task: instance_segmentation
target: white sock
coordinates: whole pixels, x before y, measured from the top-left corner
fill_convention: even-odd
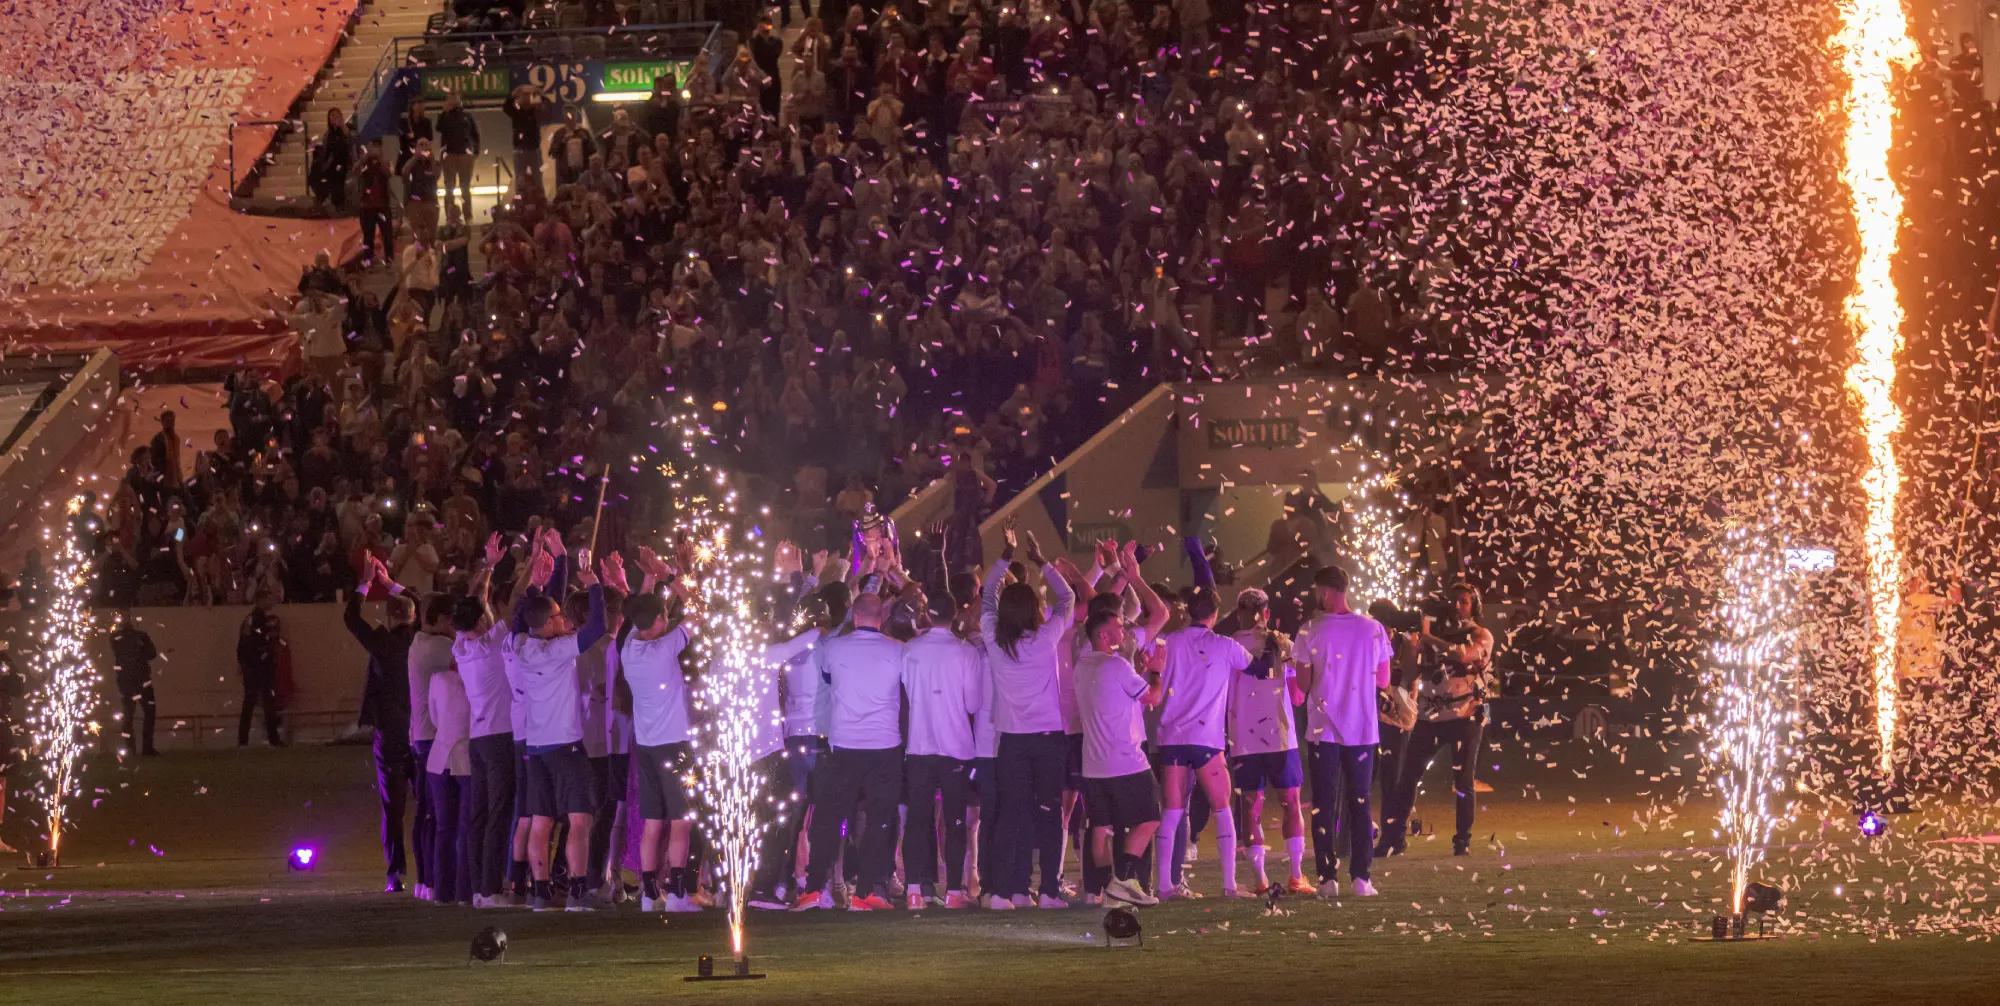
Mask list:
[[[1185,814],[1185,808],[1169,808],[1162,811],[1161,822],[1158,834],[1162,839],[1156,845],[1155,855],[1157,871],[1157,890],[1163,892],[1172,890],[1172,848],[1173,838]]]
[[[1238,864],[1235,854],[1236,837],[1231,809],[1225,805],[1214,809],[1213,816],[1216,832],[1216,848],[1222,871],[1223,887],[1226,892],[1234,892],[1237,888],[1237,876]]]
[[[1286,847],[1289,860],[1290,876],[1294,879],[1300,879],[1303,874],[1304,836],[1286,837]]]
[[[1248,847],[1249,858],[1254,868],[1260,889],[1268,887],[1269,883],[1266,870],[1266,859],[1267,849],[1262,843]]]

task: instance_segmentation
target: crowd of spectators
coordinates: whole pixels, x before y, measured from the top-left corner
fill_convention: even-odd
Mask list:
[[[509,98],[522,184],[481,231],[455,211],[438,227],[436,173],[407,170],[437,133],[423,111],[406,117],[403,165],[365,144],[354,163],[406,181],[402,202],[429,200],[429,211],[388,219],[368,261],[309,269],[294,320],[307,366],[281,381],[245,371],[228,381],[230,428],[188,457],[170,418],[102,508],[104,592],[112,603],[328,599],[376,554],[403,583],[444,588],[469,567],[485,531],[586,523],[608,469],[607,535],[642,521],[675,438],[661,429],[674,410],[693,409],[736,454],[743,477],[796,541],[834,545],[869,506],[885,509],[955,468],[960,508],[1006,498],[1157,382],[1260,366],[1357,368],[1386,351],[1398,331],[1422,322],[1424,276],[1445,265],[1408,255],[1402,286],[1375,290],[1357,266],[1359,234],[1379,225],[1362,161],[1399,143],[1397,100],[1421,80],[1434,8],[1133,1],[993,7],[974,2],[824,10],[795,32],[762,23],[745,40],[593,129],[575,109],[545,125],[526,91]]]

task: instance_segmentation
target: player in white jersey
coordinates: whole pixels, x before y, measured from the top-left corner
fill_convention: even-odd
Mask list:
[[[1232,679],[1228,712],[1229,763],[1232,778],[1250,834],[1249,859],[1256,872],[1258,889],[1269,887],[1266,850],[1261,823],[1266,791],[1275,791],[1282,805],[1282,832],[1291,869],[1287,888],[1294,893],[1315,894],[1316,888],[1303,877],[1304,831],[1300,793],[1303,777],[1293,709],[1304,702],[1289,659],[1289,640],[1269,629],[1269,596],[1257,588],[1247,588],[1238,595],[1235,621],[1240,628],[1232,637],[1249,652],[1266,654],[1263,676],[1242,673]]]
[[[1312,830],[1320,892],[1331,897],[1340,891],[1335,873],[1339,844],[1344,838],[1349,850],[1348,867],[1355,895],[1366,898],[1377,893],[1371,879],[1372,829],[1369,800],[1376,747],[1379,741],[1379,693],[1390,686],[1392,650],[1384,626],[1348,607],[1348,574],[1338,566],[1327,566],[1314,575],[1314,594],[1320,613],[1300,631],[1293,658],[1307,702],[1309,739],[1312,744]]]
[[[694,815],[684,778],[693,766],[686,684],[681,658],[691,641],[685,621],[669,614],[666,602],[657,595],[641,593],[631,605],[631,631],[620,645],[621,669],[631,691],[641,819],[642,911],[692,912],[700,910],[692,899],[695,884],[687,863]],[[659,881],[663,854],[668,874],[664,888]]]
[[[582,747],[581,699],[576,661],[604,632],[603,590],[597,583],[586,552],[580,550],[575,561],[579,581],[588,587],[590,611],[585,623],[573,630],[557,599],[541,593],[540,586],[548,582],[556,562],[551,554],[539,555],[531,580],[534,587],[519,600],[503,652],[513,664],[521,698],[526,701],[528,811],[532,819],[528,851],[535,884],[531,904],[537,911],[554,908],[548,849],[557,817],[566,818],[570,829],[564,848],[569,875],[567,911],[588,911],[588,842],[593,810],[589,764]],[[553,531],[543,539],[550,553],[561,554],[564,547]]]
[[[1225,896],[1249,895],[1236,885],[1235,832],[1229,797],[1229,776],[1223,755],[1227,699],[1232,680],[1254,664],[1251,654],[1233,640],[1212,631],[1218,612],[1213,593],[1199,589],[1188,599],[1189,626],[1167,634],[1163,641],[1167,653],[1158,737],[1165,799],[1161,827],[1162,835],[1172,837],[1185,813],[1192,785],[1200,784],[1211,804]],[[1171,854],[1157,856],[1158,891],[1162,897],[1179,897],[1186,891],[1174,889],[1173,878],[1177,870]]]
[[[908,711],[908,736],[904,764],[908,811],[904,855],[908,907],[915,910],[934,902],[949,910],[969,907],[963,877],[967,846],[967,807],[970,794],[969,772],[976,750],[973,723],[988,699],[989,685],[984,659],[978,649],[954,635],[949,624],[934,624],[930,611],[922,610],[916,621],[917,635],[904,645],[901,675]],[[939,880],[937,831],[943,830],[943,891],[936,890]],[[941,803],[942,821],[936,816]]]
[[[1087,875],[1086,885],[1104,884],[1101,891],[1087,886],[1087,893],[1134,905],[1158,904],[1141,886],[1143,857],[1160,824],[1157,784],[1144,750],[1145,732],[1142,707],[1159,704],[1163,692],[1159,672],[1165,656],[1157,647],[1147,655],[1147,674],[1141,676],[1120,653],[1127,641],[1124,622],[1116,612],[1099,611],[1088,618],[1084,631],[1092,649],[1079,659],[1076,667],[1079,714],[1084,728],[1083,781],[1094,860],[1113,862],[1113,877],[1106,882],[1097,874]],[[1114,833],[1124,833],[1114,855]]]
[[[491,575],[501,556],[500,537],[496,533],[486,543],[483,565],[475,572],[470,595],[457,601],[453,611],[454,639],[451,650],[470,710],[469,751],[470,771],[466,796],[467,866],[473,889],[472,902],[475,908],[501,908],[512,829],[517,759],[512,728],[512,691],[505,672],[501,648],[508,626],[492,617],[488,601]]]
[[[879,596],[865,593],[856,597],[852,608],[853,632],[822,641],[814,651],[814,663],[820,673],[821,708],[826,711],[828,749],[815,780],[814,813],[806,889],[794,903],[795,910],[831,908],[833,900],[826,886],[840,846],[841,824],[860,829],[858,882],[848,902],[850,911],[891,910],[885,891],[892,871],[902,764],[901,699],[902,644],[882,633],[887,605]]]

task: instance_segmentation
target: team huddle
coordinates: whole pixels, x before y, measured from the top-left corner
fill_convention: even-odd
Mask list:
[[[1197,584],[1172,594],[1140,575],[1141,548],[1101,542],[1086,570],[1008,528],[1005,551],[982,571],[939,572],[927,587],[904,570],[892,535],[858,533],[844,568],[780,543],[775,584],[753,613],[767,628],[747,747],[763,787],[757,812],[768,822],[746,897],[760,910],[1063,909],[1076,899],[1144,906],[1188,896],[1194,832],[1211,823],[1223,895],[1254,897],[1270,887],[1262,823],[1266,796],[1277,798],[1292,893],[1338,895],[1341,860],[1355,896],[1374,896],[1370,862],[1379,852],[1369,798],[1397,652],[1383,623],[1349,608],[1347,574],[1335,564],[1312,576],[1313,615],[1292,639],[1275,630],[1266,593],[1245,587],[1225,613],[1198,547],[1190,544]],[[378,562],[348,604],[348,626],[371,652],[370,707],[396,710],[408,688],[407,752],[397,715],[374,715],[390,891],[403,889],[399,758],[417,762],[416,895],[440,902],[586,911],[627,901],[626,866],[637,865],[641,911],[694,912],[714,903],[696,789],[699,703],[691,701],[711,656],[700,640],[701,564],[689,546],[664,557],[639,549],[637,591],[615,551],[596,560],[548,528],[509,555],[494,538],[467,597],[429,597],[419,613]],[[1456,643],[1413,632],[1459,662],[1484,664],[1491,636]],[[510,615],[491,611],[488,588],[503,566],[512,565]],[[362,595],[386,597],[388,627],[372,626],[359,615]],[[1080,886],[1065,879],[1072,840],[1081,863]],[[1308,784],[1314,860],[1308,879],[1305,856]],[[1252,879],[1245,884],[1238,853],[1240,815]]]

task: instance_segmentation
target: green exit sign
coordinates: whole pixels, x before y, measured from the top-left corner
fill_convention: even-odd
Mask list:
[[[671,87],[684,73],[675,72],[690,66],[685,63],[672,63],[665,61],[629,61],[625,62],[607,62],[602,65],[599,90],[605,92],[652,92],[658,78],[665,77]]]

